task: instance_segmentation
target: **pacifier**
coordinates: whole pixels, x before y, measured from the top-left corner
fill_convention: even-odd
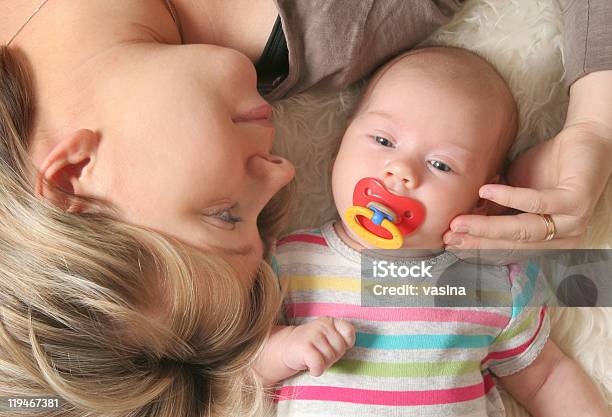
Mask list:
[[[363,178],[356,184],[353,195],[353,205],[346,210],[345,217],[347,224],[353,232],[376,247],[387,249],[400,249],[403,245],[404,237],[418,228],[425,218],[425,210],[421,203],[413,199],[396,195],[387,190],[381,182],[374,178]]]

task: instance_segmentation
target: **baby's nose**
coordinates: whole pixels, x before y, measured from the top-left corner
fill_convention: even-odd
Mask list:
[[[389,164],[388,164],[385,170],[383,180],[385,187],[390,191],[397,195],[407,196],[409,191],[415,189],[418,185],[418,179],[415,168],[408,162],[402,161],[395,161]]]

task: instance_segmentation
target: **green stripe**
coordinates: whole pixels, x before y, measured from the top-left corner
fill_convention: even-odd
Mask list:
[[[496,342],[501,341],[505,341],[510,339],[516,336],[526,330],[532,326],[537,314],[539,313],[540,309],[533,308],[533,309],[529,316],[518,325],[505,332],[502,332],[495,340]]]
[[[341,360],[327,370],[327,372],[377,377],[416,377],[439,376],[450,376],[461,375],[473,372],[480,372],[480,361],[474,361],[425,362],[393,363],[381,363],[352,360]]]

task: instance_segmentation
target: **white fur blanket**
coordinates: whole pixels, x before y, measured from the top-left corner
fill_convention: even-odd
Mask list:
[[[553,137],[562,127],[567,107],[568,99],[562,83],[564,71],[563,66],[562,22],[559,7],[555,0],[470,0],[453,20],[430,37],[425,43],[458,46],[478,52],[496,66],[509,84],[520,108],[520,126],[517,140],[511,152],[512,156],[534,144]],[[275,118],[278,127],[275,150],[295,163],[297,171],[297,208],[287,231],[318,225],[336,216],[331,195],[329,176],[331,156],[336,147],[344,126],[346,110],[354,103],[358,88],[340,94],[328,95],[304,94],[275,104]],[[612,309],[566,309],[552,311],[553,325],[552,337],[566,353],[575,358],[594,379],[612,405]],[[591,247],[612,247],[612,222],[609,217],[612,200],[612,182],[609,182],[590,227],[588,240]],[[502,392],[509,416],[528,416],[526,412]]]

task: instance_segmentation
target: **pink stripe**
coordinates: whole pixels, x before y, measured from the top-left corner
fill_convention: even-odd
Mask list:
[[[496,385],[495,381],[491,375],[492,374],[487,373],[483,376],[484,382],[484,389],[485,393],[488,393],[491,389],[495,387]]]
[[[455,308],[415,308],[364,307],[356,305],[329,303],[295,303],[286,305],[286,310],[288,317],[318,317],[325,316],[386,322],[401,321],[418,321],[457,322],[472,323],[494,327],[503,328],[507,325],[509,318],[500,314],[483,311],[463,310]]]
[[[521,345],[515,348],[503,351],[489,353],[480,363],[484,363],[489,360],[494,359],[502,359],[518,355],[525,351],[533,342],[539,333],[541,328],[542,327],[546,309],[546,306],[543,306],[540,312],[540,316],[538,326],[534,334],[528,341]]]
[[[454,403],[472,400],[482,397],[485,393],[494,383],[490,375],[486,375],[482,383],[464,387],[439,390],[409,391],[393,391],[371,390],[338,387],[318,386],[286,386],[276,391],[276,402],[290,400],[311,400],[389,406],[414,406],[444,404]]]
[[[322,236],[307,234],[294,234],[281,239],[277,242],[277,246],[281,246],[284,244],[292,242],[300,242],[318,244],[324,246],[328,246],[325,240]]]

